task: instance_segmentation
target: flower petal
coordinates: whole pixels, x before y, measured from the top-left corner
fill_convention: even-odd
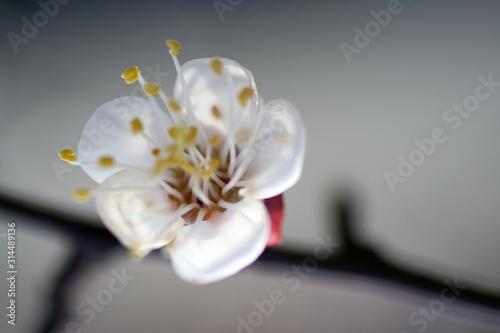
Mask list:
[[[224,58],[219,59],[223,65],[223,75],[219,76],[212,71],[210,64],[214,58],[202,58],[186,62],[182,67],[183,75],[186,82],[189,98],[195,114],[198,120],[207,131],[209,135],[216,133],[220,133],[225,136],[227,132],[224,120],[228,118],[229,112],[233,112],[234,121],[233,124],[240,125],[240,120],[235,116],[241,116],[247,114],[255,114],[258,109],[258,101],[257,94],[249,101],[245,107],[240,106],[238,100],[238,95],[244,87],[251,87],[256,93],[256,86],[251,72],[233,60]],[[174,96],[177,101],[184,101],[184,95],[178,78],[174,88]],[[221,120],[213,116],[212,109],[216,105],[222,115]]]
[[[229,210],[212,216],[209,220],[184,227],[175,239],[167,248],[171,255],[173,267],[178,276],[188,282],[197,284],[212,283],[232,275],[254,262],[263,251],[269,236],[270,220],[263,202],[249,199],[240,202],[237,209]]]
[[[137,117],[142,123],[145,132],[157,145],[166,145],[168,138],[166,131],[169,121],[166,115],[147,100],[143,98],[127,96],[112,100],[98,107],[86,124],[78,146],[78,158],[84,171],[99,184],[113,174],[123,169],[119,166],[107,168],[98,167],[97,162],[100,157],[107,156],[113,157],[117,163],[138,167],[149,168],[153,166],[155,160],[151,152],[154,147],[138,134],[134,135],[131,130],[131,121]]]
[[[284,218],[283,194],[264,200],[264,203],[267,209],[270,216],[271,224],[271,232],[269,238],[267,242],[267,246],[273,246],[280,245],[282,242],[281,226]]]
[[[299,114],[295,107],[288,101],[284,99],[269,101],[263,108],[263,118],[255,140],[250,148],[244,150],[239,154],[248,154],[248,158],[253,158],[244,177],[246,187],[240,194],[249,195],[256,199],[270,198],[282,193],[294,185],[300,177],[302,171],[306,145],[306,138],[305,129]]]
[[[144,256],[154,249],[162,247],[169,243],[183,226],[184,222],[177,211],[177,205],[170,200],[166,191],[161,188],[156,180],[152,179],[146,174],[123,170],[109,177],[96,191],[96,203],[97,211],[106,226],[118,239],[122,244],[140,257]]]

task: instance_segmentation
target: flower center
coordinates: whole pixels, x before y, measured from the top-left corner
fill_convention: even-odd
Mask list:
[[[218,211],[223,212],[231,205],[239,202],[242,198],[238,193],[241,187],[235,186],[230,182],[231,178],[229,174],[229,160],[223,165],[221,164],[220,153],[215,147],[219,141],[219,137],[215,135],[204,150],[196,141],[198,131],[197,127],[191,126],[187,128],[183,126],[174,126],[167,131],[174,142],[161,150],[155,149],[151,152],[157,159],[151,173],[157,178],[160,184],[169,194],[169,199],[173,202],[177,203],[178,207],[194,203],[198,204],[200,208],[196,208],[185,214],[184,218],[188,222],[193,222],[201,209],[205,212],[204,219],[208,219],[212,213]],[[240,163],[239,167],[244,166]]]

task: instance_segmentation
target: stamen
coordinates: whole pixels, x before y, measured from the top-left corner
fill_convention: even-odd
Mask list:
[[[142,123],[138,118],[134,118],[131,122],[131,126],[132,132],[135,136],[135,134],[143,132],[143,127]]]
[[[185,141],[187,146],[195,146],[196,144],[196,138],[198,130],[196,127],[192,126],[190,126],[189,131],[186,136],[186,141]]]
[[[210,64],[211,68],[215,74],[219,75],[217,76],[222,76],[222,64],[219,58],[214,58],[211,62]]]
[[[226,194],[229,190],[233,188],[235,184],[239,181],[244,174],[251,162],[254,156],[255,155],[251,155],[244,159],[242,161],[231,178],[230,180],[222,190],[222,195]]]
[[[245,87],[240,93],[238,97],[240,103],[242,107],[245,107],[249,99],[253,97],[255,92],[254,91],[253,89],[249,87]]]
[[[211,110],[213,116],[217,119],[221,119],[222,115],[220,111],[217,106],[213,106]]]
[[[176,113],[169,104],[169,100],[166,95],[162,90],[160,90],[159,95],[161,99],[166,107],[171,118],[174,124],[174,125],[178,126],[180,123],[179,119]]]
[[[164,181],[172,183],[175,183],[179,181],[179,179],[174,176],[176,175],[172,176],[172,177],[167,174],[163,174],[161,179]]]
[[[121,75],[122,78],[126,80],[124,81],[128,84],[134,83],[139,77],[140,75],[140,71],[139,71],[137,66],[133,66],[125,70]]]
[[[192,191],[200,201],[202,201],[205,205],[209,206],[213,206],[214,204],[203,192],[200,187],[198,180],[196,177],[191,177],[190,181],[189,182],[189,186],[191,187]]]
[[[232,93],[228,94],[229,100],[229,117],[226,117],[226,123],[227,135],[225,143],[222,149],[221,159],[222,165],[226,165],[227,157],[229,151],[229,166],[228,173],[230,177],[233,171],[234,163],[236,152],[234,139],[235,119],[235,110],[233,95]],[[226,75],[226,84],[230,92],[232,92],[233,83],[231,75]]]
[[[168,131],[168,133],[173,140],[177,143],[184,143],[185,133],[185,132],[184,128],[179,126],[180,127],[171,127]]]
[[[214,135],[210,141],[209,144],[211,148],[212,146],[212,148],[216,146],[217,146],[217,145],[220,141],[220,137],[218,135]]]
[[[129,192],[156,192],[165,194],[165,190],[162,188],[157,187],[135,186],[122,186],[124,187],[106,188],[99,188],[95,190],[94,189],[94,193],[110,193]]]
[[[78,189],[73,192],[73,198],[75,201],[82,202],[82,203],[87,201],[90,197],[91,192],[90,191],[90,190],[86,188],[81,188],[83,189]]]
[[[144,85],[144,89],[146,93],[148,93],[153,96],[158,96],[160,91],[161,87],[159,84],[150,82],[146,82]]]
[[[208,179],[204,179],[202,185],[202,191],[205,197],[206,197],[210,200],[208,192],[208,188],[207,185],[209,182],[209,180]]]
[[[130,261],[136,264],[137,264],[141,263],[145,256],[146,256],[152,251],[148,249],[131,248],[128,252],[128,257]],[[141,241],[137,242],[140,243],[141,243]]]
[[[231,178],[232,177],[236,163],[235,164],[236,157],[236,153],[235,149],[234,140],[232,144],[230,147],[230,152],[229,150],[230,156],[230,161],[228,169],[228,174]]]
[[[168,108],[177,113],[181,111],[182,109],[182,108],[175,100],[171,99],[169,99],[168,102]]]
[[[74,163],[78,160],[77,159],[75,152],[71,149],[65,149],[59,152],[59,158],[64,161],[72,163]]]
[[[213,168],[218,168],[220,166],[220,162],[219,158],[213,158],[208,161],[208,165]]]
[[[175,66],[178,78],[182,91],[183,96],[190,122],[192,124],[201,129],[202,129],[197,118],[194,113],[187,89],[187,85],[180,65],[177,56],[179,52],[180,48],[180,44],[176,41],[172,40],[168,40],[167,45],[170,49],[170,53]],[[201,136],[203,145],[206,146],[208,143],[208,138],[205,132],[201,130]]]
[[[129,248],[128,255],[130,260],[135,263],[140,263],[145,256],[151,251],[142,249],[135,248],[131,248],[130,250]]]
[[[113,167],[115,164],[114,160],[112,157],[106,156],[105,157],[101,157],[98,161],[98,165],[101,167],[105,168],[109,167]]]
[[[169,155],[169,157],[177,166],[182,168],[185,171],[192,175],[196,172],[200,162],[205,163],[205,158],[195,146],[196,144],[196,137],[198,129],[195,127],[191,126],[188,132],[182,125],[177,127],[171,127],[168,131],[168,133],[175,143],[167,147],[166,150]],[[187,153],[183,152],[187,149]]]
[[[185,200],[184,199],[183,195],[179,192],[173,188],[164,180],[160,180],[160,185],[168,192],[176,197],[181,201]]]
[[[161,173],[165,170],[169,168],[180,167],[179,162],[173,158],[169,158],[165,159],[158,159],[151,173],[155,176],[160,176]]]
[[[152,155],[156,157],[158,157],[160,155],[161,151],[159,148],[154,148],[152,151]]]
[[[223,208],[228,209],[237,209],[238,206],[241,201],[239,201],[235,203],[231,203],[224,200],[219,200],[221,201],[218,201],[217,205]]]
[[[169,47],[171,55],[175,57],[176,56],[179,54],[181,47],[180,43],[175,40],[174,40],[171,39],[166,41],[166,45]]]
[[[75,155],[75,151],[71,149],[63,149],[65,150],[61,150],[59,153],[60,157],[62,155],[69,155],[73,156]]]
[[[215,199],[216,200],[220,200],[222,198],[220,194],[216,191],[212,183],[208,181],[206,182],[208,182],[207,186],[210,193]]]
[[[153,111],[156,115],[158,119],[161,119],[161,116],[162,110],[158,104],[158,103],[155,97],[160,92],[162,92],[159,85],[154,83],[149,83],[145,81],[143,77],[139,75],[138,79],[141,86],[146,93],[146,96],[150,102],[153,106]],[[167,128],[165,122],[161,121],[160,120],[160,125],[163,131],[165,132]],[[158,86],[156,88],[148,85],[154,85]],[[148,89],[149,91],[151,93],[148,93]],[[172,117],[170,119],[174,120]]]
[[[206,163],[206,159],[196,147],[187,147],[188,153],[189,153],[188,156],[196,163],[198,167],[201,162],[201,164],[205,164]]]
[[[148,135],[144,132],[144,128],[142,123],[139,118],[134,118],[131,122],[131,130],[133,134],[133,135],[140,134],[141,137],[148,143],[153,147],[158,147],[159,145]]]
[[[185,206],[179,210],[178,208],[178,215],[179,217],[185,214],[195,208],[199,207],[199,204],[195,203],[188,204],[190,205]]]
[[[140,173],[146,175],[150,175],[151,173],[151,169],[149,168],[144,168],[122,163],[116,163],[116,162],[113,158],[108,156],[103,156],[105,157],[102,157],[96,161],[95,160],[81,161],[81,165],[97,165],[104,168],[113,167],[114,167],[134,172]]]
[[[221,180],[217,174],[219,173],[218,170],[216,170],[214,171],[215,175],[212,178],[213,181],[221,188],[223,188],[225,185],[225,183]]]

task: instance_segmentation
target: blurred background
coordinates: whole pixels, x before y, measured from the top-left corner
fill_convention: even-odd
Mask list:
[[[151,1],[40,0],[42,1],[0,1],[0,197],[1,308],[7,307],[7,223],[16,222],[18,274],[16,327],[8,324],[5,313],[0,321],[1,332],[36,332],[52,318],[57,332],[201,332],[500,332],[500,260],[500,156],[498,152],[500,116],[500,3],[496,1],[267,1],[261,0]],[[119,74],[134,64],[150,79],[161,83],[168,95],[177,76],[164,41],[171,38],[181,41],[180,62],[215,55],[234,59],[253,72],[259,93],[267,100],[287,97],[300,111],[309,136],[302,180],[287,193],[283,245],[234,277],[209,286],[190,286],[175,278],[168,262],[154,254],[139,264],[130,263],[124,250],[106,245],[111,238],[102,227],[92,202],[77,205],[70,197],[74,188],[95,186],[83,171],[58,160],[58,150],[76,147],[86,121],[99,105],[116,97],[140,93],[135,86],[125,85]],[[322,266],[291,282],[289,271],[328,237],[340,247],[331,254],[331,267]],[[126,275],[121,292],[110,293],[110,281]],[[86,257],[93,260],[63,276],[68,263],[84,262]],[[51,310],[56,301],[67,313],[59,318]],[[83,246],[90,252],[82,254],[75,260],[75,249]],[[264,304],[273,298],[279,301],[266,311]],[[99,302],[94,309],[88,302],[93,298]],[[104,246],[91,235],[106,239]],[[53,295],[64,295],[64,303]]]

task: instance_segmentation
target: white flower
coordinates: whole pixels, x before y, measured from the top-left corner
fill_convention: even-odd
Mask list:
[[[80,165],[100,185],[94,190],[79,190],[75,192],[76,198],[85,199],[90,195],[95,196],[97,210],[105,225],[134,256],[143,257],[154,249],[165,248],[170,255],[174,270],[179,277],[191,283],[211,283],[234,274],[255,261],[265,248],[270,236],[271,221],[263,200],[279,195],[296,183],[301,174],[305,150],[305,132],[299,114],[293,105],[285,99],[274,100],[262,106],[251,72],[233,60],[221,58],[208,58],[192,60],[180,67],[177,57],[180,47],[176,41],[167,41],[178,75],[172,98],[168,98],[157,84],[146,82],[136,67],[129,68],[122,75],[128,84],[139,80],[148,98],[122,97],[103,104],[93,114],[85,126],[76,155],[71,149],[60,152],[61,159]]]

